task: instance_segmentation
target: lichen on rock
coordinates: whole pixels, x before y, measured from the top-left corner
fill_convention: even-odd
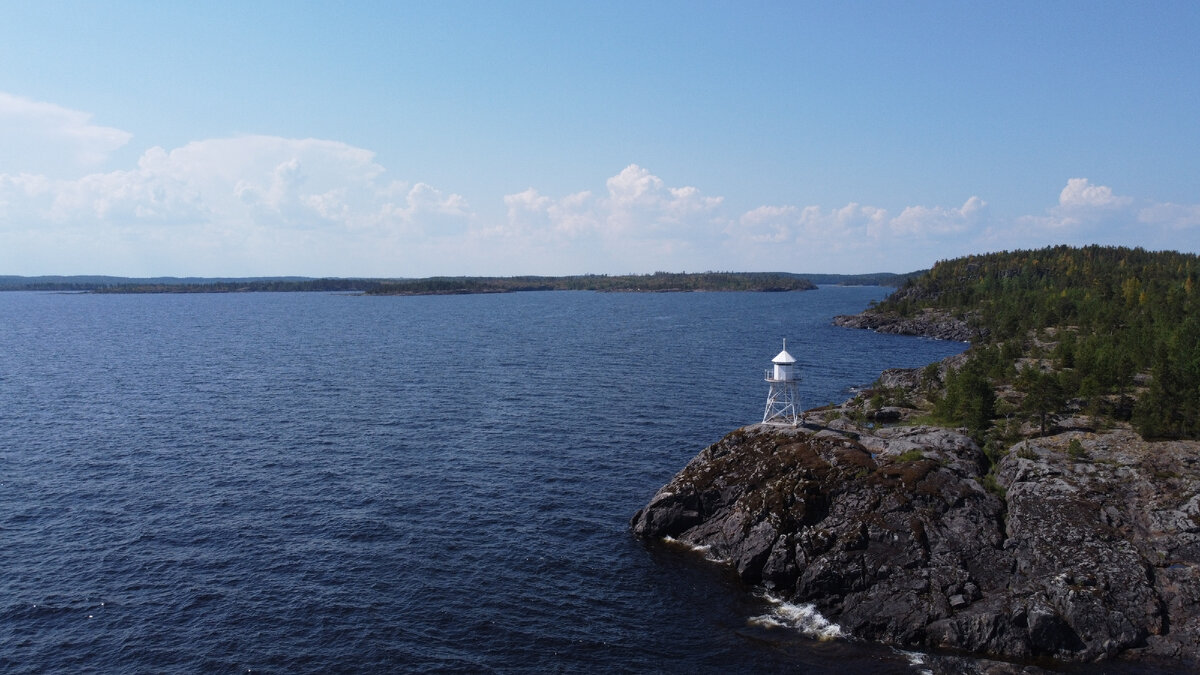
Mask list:
[[[712,557],[728,561],[742,580],[793,602],[810,603],[851,635],[907,648],[942,649],[1013,660],[1089,661],[1122,655],[1169,657],[1194,666],[1200,643],[1200,469],[1195,463],[1200,443],[1147,443],[1126,430],[1093,435],[1076,432],[1019,443],[993,468],[975,442],[958,431],[929,427],[860,428],[842,419],[827,427],[809,417],[810,424],[795,429],[755,425],[739,429],[702,451],[635,516],[630,524],[635,534],[650,541],[665,537],[708,548]],[[983,487],[989,469],[1002,490],[990,492]],[[1076,452],[1066,452],[1073,438]]]

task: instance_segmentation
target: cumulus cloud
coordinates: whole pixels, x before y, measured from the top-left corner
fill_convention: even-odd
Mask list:
[[[1181,232],[1200,228],[1200,205],[1140,202],[1083,178],[1070,178],[1054,202],[1040,214],[994,219],[983,199],[973,195],[959,206],[910,205],[895,212],[855,201],[835,208],[783,203],[732,211],[723,198],[686,185],[674,186],[640,165],[630,164],[595,187],[556,197],[532,188],[493,200],[497,218],[480,217],[463,196],[420,181],[391,180],[372,151],[335,141],[258,135],[198,140],[173,149],[150,147],[130,166],[114,171],[101,166],[130,139],[129,133],[91,123],[91,115],[0,93],[0,267],[11,273],[72,273],[256,275],[293,274],[391,275],[616,272],[695,269],[759,269],[829,271],[910,270],[963,253],[1068,242],[1146,244],[1151,233],[1166,245],[1177,245]],[[36,255],[66,268],[27,267]],[[40,167],[33,158],[60,157]]]
[[[955,208],[916,206],[907,207],[900,215],[890,221],[889,225],[892,231],[898,234],[922,236],[941,235],[964,232],[980,221],[987,203],[976,196],[971,196],[961,207]]]
[[[383,182],[384,171],[370,151],[333,141],[256,136],[196,141],[170,151],[155,147],[143,153],[135,169],[90,174],[76,179],[53,179],[25,174],[0,176],[0,215],[12,223],[17,217],[60,225],[112,224],[196,224],[218,223],[225,227],[252,226],[300,229],[334,226],[347,229],[385,228],[403,230],[436,226],[471,217],[470,209],[463,196],[445,193],[424,183]]]
[[[1132,198],[1114,195],[1110,187],[1099,185],[1092,185],[1087,178],[1071,178],[1060,193],[1059,200],[1059,207],[1066,209],[1115,209],[1127,206],[1132,202]]]
[[[1116,195],[1109,186],[1092,184],[1088,178],[1070,178],[1060,193],[1057,205],[1046,210],[1044,215],[1028,215],[1017,218],[1015,224],[1017,232],[1057,232],[1061,235],[1110,228],[1123,222],[1132,220],[1133,198]]]
[[[1039,215],[1017,216],[1007,223],[1007,231],[997,234],[995,240],[1005,248],[1026,248],[1052,244],[1095,244],[1177,249],[1187,251],[1196,251],[1197,243],[1180,236],[1200,226],[1200,204],[1181,204],[1158,202],[1116,194],[1109,186],[1094,184],[1086,178],[1071,178],[1060,192],[1058,202]]]
[[[1180,245],[1164,232],[1200,227],[1200,205],[1151,204],[1138,208],[1134,199],[1085,178],[1071,178],[1041,215],[996,216],[986,200],[974,194],[957,206],[913,204],[893,212],[882,207],[853,202],[832,209],[816,205],[766,204],[730,215],[721,197],[702,194],[696,187],[673,187],[647,169],[633,164],[606,180],[604,193],[581,192],[559,200],[532,189],[506,196],[507,221],[492,232],[533,249],[559,254],[595,244],[593,255],[625,249],[641,252],[642,269],[666,269],[670,260],[682,260],[675,268],[798,269],[828,270],[844,268],[906,271],[928,265],[937,259],[981,251],[1062,243],[1103,243],[1133,245]],[[1159,227],[1151,229],[1130,227],[1137,222]]]
[[[723,198],[706,196],[696,187],[668,187],[662,179],[636,164],[631,164],[606,181],[607,194],[599,197],[588,191],[577,192],[557,200],[532,189],[504,196],[508,221],[505,227],[496,230],[497,234],[522,235],[545,234],[562,239],[594,236],[645,239],[676,236],[713,231],[713,218]]]
[[[0,91],[0,173],[14,174],[19,173],[56,176],[77,175],[79,171],[93,169],[104,163],[112,152],[127,144],[132,137],[130,133],[116,128],[92,124],[92,115],[53,104],[35,101]]]
[[[705,224],[704,217],[720,206],[724,198],[704,196],[697,188],[689,186],[675,188],[667,187],[661,179],[636,164],[630,164],[617,175],[608,179],[606,183],[609,194],[603,208],[607,210],[605,222],[610,232],[634,235],[656,233],[680,228],[687,229]]]
[[[422,257],[416,251],[438,239],[464,232],[475,216],[465,198],[422,182],[389,181],[371,151],[334,141],[263,136],[244,136],[192,142],[170,151],[156,147],[144,152],[133,169],[91,173],[77,178],[59,178],[25,173],[0,175],[0,246],[45,240],[88,242],[80,247],[108,259],[142,258],[144,273],[252,274],[300,272],[293,265],[324,273],[393,275],[410,273],[402,263]]]
[[[507,224],[486,230],[491,234],[497,234],[505,237],[538,236],[557,241],[573,239],[593,234],[599,230],[600,208],[590,191],[581,191],[556,200],[542,194],[535,189],[530,188],[522,192],[503,196],[507,214]]]
[[[752,243],[780,243],[793,238],[796,234],[798,209],[793,206],[768,206],[759,206],[743,214],[735,224],[726,228],[726,232],[741,237]]]
[[[597,194],[587,189],[556,199],[533,188],[503,197],[506,213],[505,221],[483,229],[479,234],[483,238],[501,242],[510,250],[524,250],[530,259],[544,266],[550,264],[554,272],[573,273],[581,271],[648,271],[703,266],[702,258],[718,266],[721,230],[725,216],[721,212],[723,197],[706,195],[698,188],[691,186],[674,187],[638,164],[631,164],[605,181],[605,189]]]
[[[389,180],[372,151],[335,141],[255,135],[198,140],[173,149],[152,147],[142,152],[135,165],[114,170],[103,167],[132,137],[128,132],[94,124],[89,114],[0,92],[0,261],[10,269],[44,274],[47,265],[96,260],[90,264],[57,270],[70,273],[82,269],[163,274],[297,273],[302,270],[348,273],[408,274],[413,261],[452,258],[453,244],[438,243],[465,233],[476,217],[465,198],[425,183]],[[30,259],[39,257],[41,268],[27,268]]]
[[[852,202],[842,207],[826,210],[814,205],[807,206],[799,211],[796,228],[799,243],[809,244],[819,242],[826,248],[840,250],[860,247],[880,236],[888,221],[888,212],[884,209]]]
[[[794,242],[798,244],[817,244],[829,250],[848,250],[880,245],[889,241],[909,241],[966,232],[981,221],[986,205],[980,198],[973,196],[958,208],[918,206],[908,206],[897,216],[891,217],[886,209],[852,202],[840,208],[826,209],[819,206],[760,206],[745,213],[725,229],[733,239],[750,244]]]

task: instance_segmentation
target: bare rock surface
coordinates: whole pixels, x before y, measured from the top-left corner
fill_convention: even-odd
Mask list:
[[[1186,668],[1199,666],[1200,638],[1200,442],[1147,443],[1130,431],[1074,432],[1020,442],[997,464],[993,475],[981,450],[964,433],[935,427],[887,427],[870,432],[842,419],[795,429],[754,425],[737,430],[701,452],[633,518],[634,534],[651,541],[667,536],[701,548],[732,565],[744,582],[764,587],[786,600],[812,604],[852,636],[908,648],[960,652],[1023,663],[1086,662],[1117,657]]]
[[[901,316],[894,312],[883,312],[870,310],[854,315],[840,315],[834,318],[833,324],[844,327],[873,330],[880,333],[919,336],[952,341],[969,342],[982,336],[982,332],[973,327],[966,321],[941,310],[927,308],[912,316]]]

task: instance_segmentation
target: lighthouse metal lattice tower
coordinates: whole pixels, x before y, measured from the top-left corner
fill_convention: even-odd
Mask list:
[[[786,351],[786,339],[784,339],[782,351],[772,359],[773,367],[765,372],[765,379],[770,386],[763,417],[763,423],[784,426],[797,426],[800,422],[800,409],[798,391],[799,378],[794,369],[796,359]]]

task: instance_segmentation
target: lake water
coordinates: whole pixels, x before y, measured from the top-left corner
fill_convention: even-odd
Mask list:
[[[915,672],[898,652],[849,640],[817,641],[799,627],[761,620],[774,608],[692,553],[641,544],[628,533],[628,519],[697,452],[736,427],[760,420],[767,391],[762,376],[785,336],[801,370],[804,408],[845,399],[851,386],[869,383],[886,367],[920,366],[961,350],[964,345],[835,328],[834,314],[858,312],[888,289],[823,287],[819,291],[780,293],[606,294],[575,292],[429,297],[371,297],[330,294],[140,295],[0,293],[0,672],[797,672]]]

